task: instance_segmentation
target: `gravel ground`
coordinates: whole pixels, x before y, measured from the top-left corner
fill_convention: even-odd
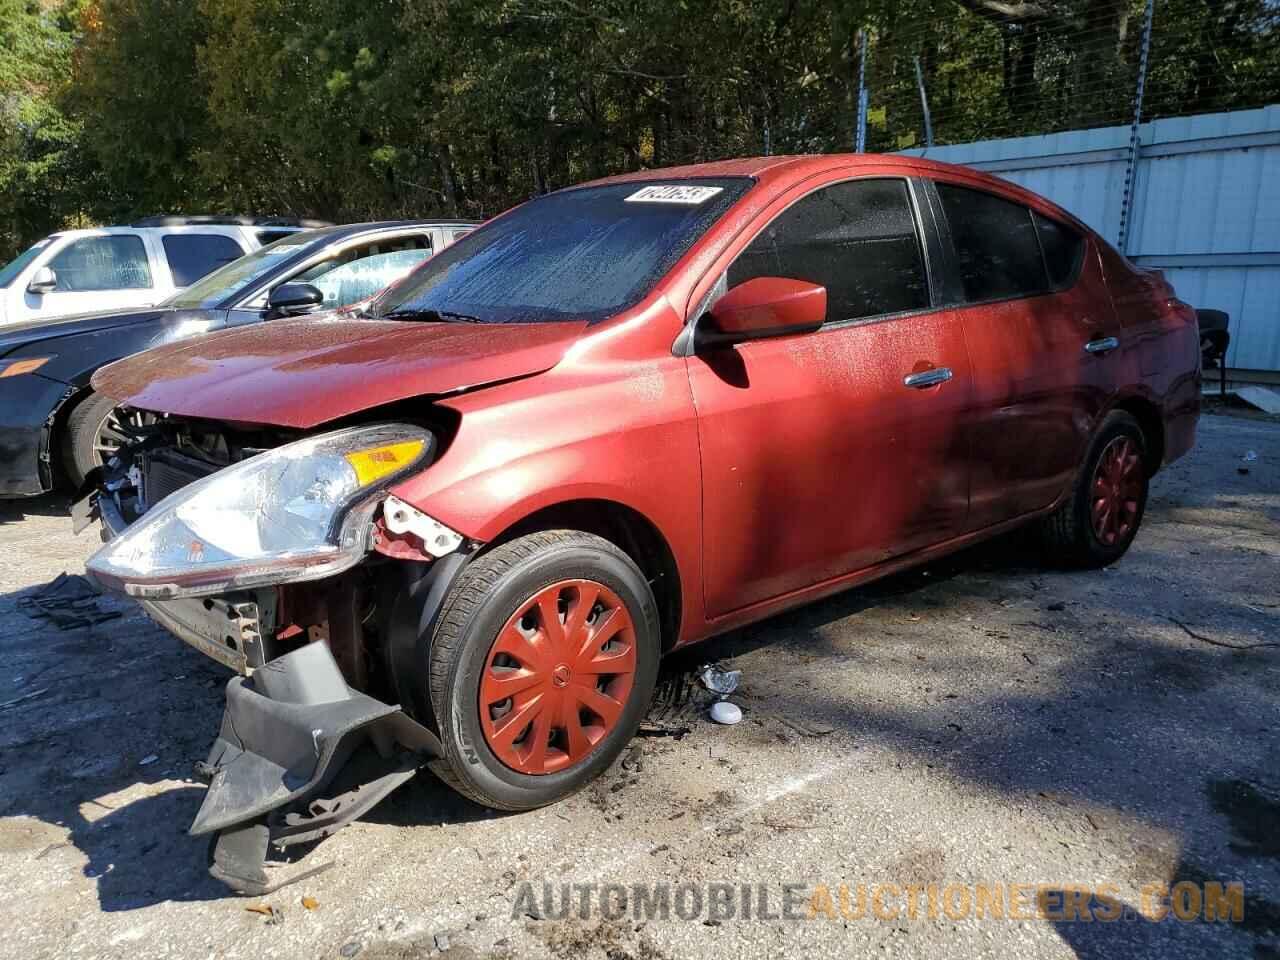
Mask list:
[[[423,774],[358,823],[317,846],[302,863],[334,868],[258,901],[231,897],[205,874],[205,842],[185,835],[204,788],[189,775],[216,732],[226,674],[121,602],[100,601],[123,616],[89,628],[62,630],[31,620],[18,608],[21,597],[62,571],[79,572],[95,537],[72,538],[62,503],[43,501],[0,507],[0,928],[8,957],[595,957],[619,958],[869,956],[1280,958],[1280,648],[1228,649],[1280,641],[1280,423],[1209,415],[1195,453],[1158,476],[1143,530],[1130,554],[1110,571],[1072,574],[1042,570],[1019,540],[1003,541],[728,635],[677,660],[672,673],[715,658],[742,672],[740,726],[716,728],[691,706],[669,709],[651,734],[689,725],[687,736],[643,736],[598,783],[562,804],[526,814],[501,816],[466,803]],[[771,916],[717,917],[684,901],[691,920],[590,915],[559,918],[561,884],[620,884],[763,885]],[[1243,923],[1067,922],[1051,891],[1110,883],[1132,919],[1146,883],[1242,881]],[[839,884],[850,887],[1045,884],[1048,918],[979,918],[970,910],[907,914],[904,893],[896,919],[839,916]],[[797,918],[778,918],[786,884],[796,884]],[[824,888],[836,898],[834,917],[809,907]],[[1259,456],[1239,473],[1247,449]]]

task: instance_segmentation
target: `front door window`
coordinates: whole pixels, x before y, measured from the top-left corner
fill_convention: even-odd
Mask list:
[[[52,258],[49,265],[55,272],[57,279],[56,292],[89,292],[146,289],[152,287],[152,277],[144,244],[140,237],[128,234],[84,237],[74,240]]]
[[[406,237],[387,238],[353,247],[313,266],[291,278],[291,282],[308,283],[318,288],[324,296],[323,309],[337,309],[367,299],[403,277],[428,258],[432,252],[430,240],[425,234]]]

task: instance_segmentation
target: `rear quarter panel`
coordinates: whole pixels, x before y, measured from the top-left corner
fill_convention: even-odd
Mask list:
[[[1164,426],[1164,463],[1172,462],[1187,453],[1194,445],[1201,404],[1201,359],[1198,324],[1194,308],[1178,299],[1173,288],[1158,271],[1143,270],[1132,265],[1107,244],[1100,243],[1102,262],[1118,317],[1123,329],[1123,376],[1119,400],[1136,394],[1158,406]]]

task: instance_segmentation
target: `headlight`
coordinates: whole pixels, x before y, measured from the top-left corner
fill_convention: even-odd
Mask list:
[[[0,379],[34,372],[54,358],[53,356],[38,357],[4,360],[0,360]]]
[[[227,467],[168,496],[114,540],[102,547],[85,566],[104,585],[137,596],[159,599],[217,594],[233,589],[325,578],[354,566],[367,553],[370,525],[382,488],[429,462],[436,443],[431,433],[411,425],[391,424],[347,429],[291,443]]]

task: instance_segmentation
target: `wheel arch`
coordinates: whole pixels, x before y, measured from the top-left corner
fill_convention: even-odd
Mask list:
[[[95,395],[87,379],[82,383],[73,384],[55,409],[51,412],[48,442],[48,448],[51,468],[55,471],[55,483],[72,483],[72,475],[68,458],[72,455],[66,441],[69,418],[74,409]]]
[[[1160,407],[1150,398],[1137,394],[1132,394],[1120,398],[1107,412],[1116,411],[1125,412],[1134,417],[1142,431],[1146,447],[1148,475],[1153,477],[1163,465],[1165,453],[1165,443],[1164,420]]]
[[[508,525],[485,545],[485,551],[526,534],[556,529],[571,529],[593,534],[613,543],[635,562],[649,583],[659,610],[663,653],[669,651],[677,641],[681,625],[683,596],[679,571],[672,548],[656,524],[637,509],[617,501],[599,498],[579,498],[542,506]]]
[[[48,446],[51,467],[55,472],[55,482],[72,483],[72,475],[68,461],[71,454],[66,442],[68,422],[75,409],[95,395],[91,380],[97,370],[109,363],[114,362],[120,357],[112,356],[105,360],[85,364],[82,358],[73,366],[59,372],[59,379],[68,384],[68,390],[50,416]]]

